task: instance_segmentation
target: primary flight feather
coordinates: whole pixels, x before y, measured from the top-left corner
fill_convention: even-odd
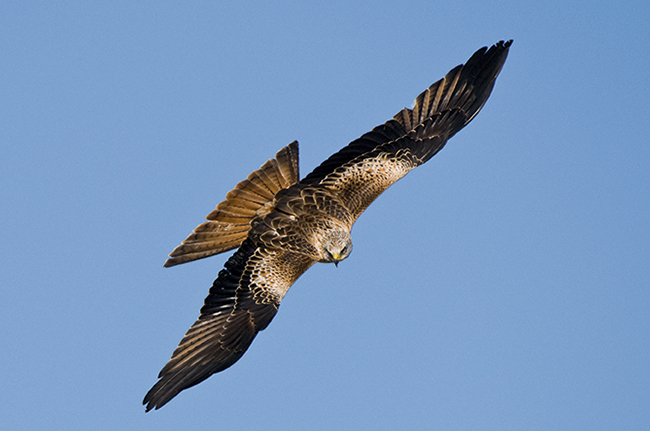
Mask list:
[[[259,331],[265,329],[275,315],[282,299],[294,282],[316,262],[337,263],[349,256],[352,249],[350,231],[357,218],[381,193],[411,170],[427,161],[440,150],[451,137],[471,121],[486,102],[507,56],[512,41],[501,41],[489,48],[481,48],[463,65],[458,66],[418,96],[412,109],[403,109],[392,119],[360,137],[327,159],[303,179],[299,179],[297,142],[291,143],[237,185],[183,243],[173,250],[164,266],[169,267],[238,248],[219,273],[200,312],[200,317],[190,328],[159,375],[159,379],[143,399],[147,411],[160,408],[180,392],[231,366],[243,355]]]

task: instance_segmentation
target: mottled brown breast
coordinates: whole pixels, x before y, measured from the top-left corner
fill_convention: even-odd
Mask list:
[[[270,251],[277,250],[284,250],[305,255],[317,261],[322,259],[320,243],[323,239],[324,232],[339,229],[350,230],[354,219],[348,208],[342,203],[337,194],[326,188],[298,184],[278,193],[275,200],[273,211],[265,216],[254,219],[249,237],[253,242]]]

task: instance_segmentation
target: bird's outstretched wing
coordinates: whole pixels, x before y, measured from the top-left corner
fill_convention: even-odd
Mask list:
[[[502,41],[489,48],[485,47],[477,51],[466,63],[453,69],[442,79],[432,85],[417,97],[413,109],[402,109],[393,119],[375,128],[330,157],[302,180],[301,184],[323,186],[335,192],[356,218],[387,188],[414,168],[424,163],[439,151],[449,139],[472,120],[487,100],[506,58],[512,41]]]
[[[164,266],[169,267],[218,254],[238,247],[248,235],[251,220],[258,215],[263,215],[265,207],[270,204],[277,192],[299,182],[298,143],[295,141],[278,151],[274,158],[267,161],[261,167],[235,186],[235,188],[226,194],[226,200],[218,204],[215,209],[206,217],[208,221],[200,225],[178,246],[171,252]]]
[[[226,263],[213,285],[197,320],[188,331],[159,375],[159,380],[145,396],[146,409],[159,408],[183,390],[230,366],[242,356],[258,332],[266,328],[274,316],[284,295],[301,274],[322,257],[317,247],[318,240],[343,225],[349,229],[356,218],[384,190],[415,167],[425,162],[444,146],[447,140],[465,126],[478,112],[486,101],[506,58],[511,41],[478,50],[465,64],[455,68],[419,96],[412,109],[403,109],[391,120],[369,132],[331,156],[304,179],[298,183],[298,148],[295,142],[286,147],[236,187],[208,217],[210,221],[198,227],[171,255],[165,267],[209,256],[239,246],[238,250]]]
[[[258,332],[266,328],[275,315],[281,300],[295,280],[316,261],[307,256],[289,251],[255,244],[250,239],[246,239],[220,272],[207,297],[198,319],[190,328],[159,375],[159,380],[146,395],[143,402],[147,411],[160,408],[181,391],[199,383],[213,374],[229,367],[241,357],[250,345]]]

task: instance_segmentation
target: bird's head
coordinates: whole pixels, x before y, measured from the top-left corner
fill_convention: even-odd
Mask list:
[[[342,230],[335,230],[328,233],[323,242],[323,251],[321,252],[322,258],[321,262],[332,263],[336,265],[341,261],[348,257],[352,250],[352,241],[349,232]]]

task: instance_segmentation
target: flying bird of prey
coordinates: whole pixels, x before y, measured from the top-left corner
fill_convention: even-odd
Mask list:
[[[143,399],[147,411],[160,408],[180,392],[231,366],[244,354],[258,332],[266,328],[276,314],[281,301],[293,283],[316,262],[337,263],[349,256],[352,249],[350,231],[357,218],[381,193],[411,170],[427,161],[439,151],[449,139],[471,121],[486,102],[507,56],[512,41],[502,41],[489,48],[481,48],[463,65],[459,65],[417,97],[412,109],[404,108],[390,120],[362,136],[331,156],[304,178],[299,180],[298,143],[294,142],[283,148],[272,158],[234,187],[207,217],[208,221],[200,225],[170,255],[164,266],[169,267],[238,248],[219,273],[210,290],[198,319],[190,328],[159,375],[159,379]]]

